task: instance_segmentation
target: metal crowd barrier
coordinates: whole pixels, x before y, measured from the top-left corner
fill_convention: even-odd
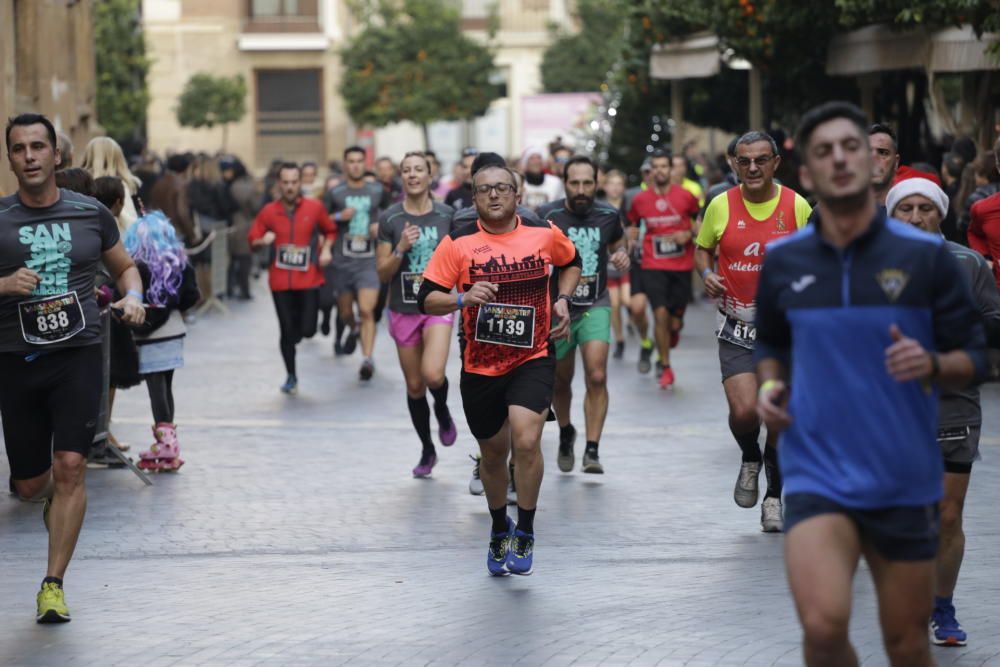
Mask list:
[[[97,426],[91,448],[92,453],[95,449],[108,452],[118,459],[123,466],[128,468],[148,486],[154,485],[152,480],[138,468],[130,458],[109,442],[111,410],[110,399],[110,363],[111,355],[110,308],[105,308],[100,315],[102,338],[102,378],[100,408],[98,413]]]

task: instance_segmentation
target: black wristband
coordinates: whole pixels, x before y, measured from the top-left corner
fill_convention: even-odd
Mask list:
[[[564,299],[569,303],[571,303],[571,298],[569,295],[565,294],[561,294],[557,297],[556,301],[563,299]]]
[[[930,359],[931,363],[931,373],[930,378],[935,381],[940,375],[940,370],[939,355],[935,352],[929,352]]]

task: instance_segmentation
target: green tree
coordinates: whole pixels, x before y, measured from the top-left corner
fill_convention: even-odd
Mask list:
[[[614,64],[623,46],[623,31],[626,13],[623,0],[580,0],[575,13],[580,32],[568,33],[563,26],[553,24],[549,26],[551,43],[544,53],[541,65],[541,77],[545,91],[552,93],[598,91],[606,81],[608,73]]]
[[[97,93],[96,97],[98,121],[111,137],[122,143],[141,139],[145,134],[146,113],[149,100],[146,78],[150,63],[145,53],[145,45],[141,27],[139,11],[140,0],[101,0],[93,5],[93,33],[96,55]]]
[[[228,141],[228,125],[240,121],[246,114],[247,85],[242,74],[229,77],[221,76],[217,77],[203,73],[197,73],[188,80],[180,97],[175,112],[180,126],[199,128],[220,125],[223,131],[222,148],[226,149]]]
[[[465,120],[484,115],[500,93],[498,86],[490,82],[494,66],[491,49],[463,35],[460,13],[453,3],[442,0],[360,0],[352,3],[352,11],[365,28],[351,39],[340,52],[345,71],[340,86],[340,93],[353,120],[358,124],[382,127],[395,122],[410,121],[420,125],[423,131],[425,144],[429,149],[428,124],[437,121]]]

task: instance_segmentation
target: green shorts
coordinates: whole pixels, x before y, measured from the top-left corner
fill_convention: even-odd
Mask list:
[[[589,341],[600,341],[608,343],[612,343],[611,326],[611,307],[592,307],[571,322],[569,337],[555,341],[556,359],[561,360],[571,353],[580,345]]]

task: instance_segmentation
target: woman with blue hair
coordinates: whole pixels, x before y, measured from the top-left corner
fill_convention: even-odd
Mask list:
[[[183,366],[183,340],[187,331],[181,313],[197,304],[199,293],[195,273],[169,219],[159,210],[138,219],[125,233],[124,246],[135,262],[141,274],[146,298],[146,323],[133,331],[139,352],[139,371],[145,379],[149,393],[154,420],[153,433],[156,441],[148,451],[140,452],[140,469],[155,471],[176,471],[185,462],[181,459],[174,420],[174,403],[172,384],[174,370]]]

